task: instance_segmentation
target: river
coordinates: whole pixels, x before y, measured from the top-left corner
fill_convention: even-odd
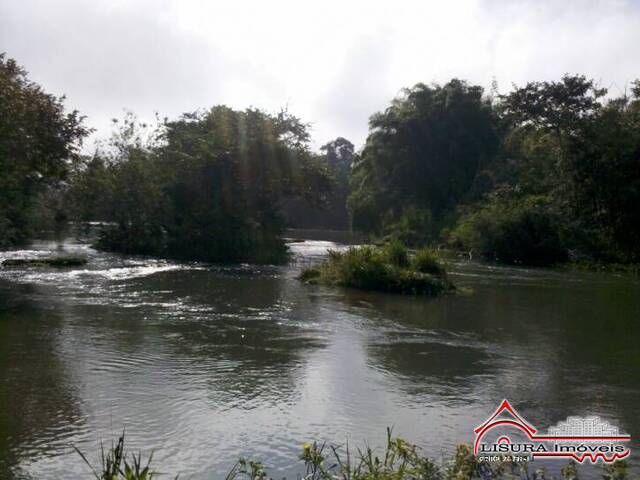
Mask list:
[[[506,397],[530,423],[544,429],[572,415],[599,415],[632,436],[632,462],[638,459],[640,432],[640,280],[635,276],[503,267],[462,260],[450,261],[451,278],[457,285],[471,288],[473,293],[428,299],[304,285],[295,278],[301,265],[321,259],[328,249],[342,246],[323,239],[291,243],[295,261],[287,267],[225,267],[120,256],[96,251],[70,238],[62,243],[40,241],[27,250],[0,253],[0,259],[42,255],[53,250],[86,255],[90,262],[83,267],[60,270],[0,268],[0,479],[89,479],[89,470],[71,446],[75,445],[97,462],[101,440],[108,443],[125,428],[130,449],[154,450],[156,469],[196,480],[223,477],[239,456],[263,460],[273,478],[296,478],[303,472],[297,458],[302,442],[313,440],[382,444],[387,426],[420,446],[425,454],[437,458],[450,453],[456,444],[473,440],[473,431]],[[597,477],[596,469],[589,466],[587,476]]]

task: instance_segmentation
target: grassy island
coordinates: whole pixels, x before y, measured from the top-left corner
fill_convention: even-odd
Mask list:
[[[411,255],[401,242],[392,242],[382,246],[370,246],[352,247],[344,251],[330,251],[328,259],[322,264],[305,268],[299,277],[303,282],[351,287],[360,289],[396,293],[436,296],[456,289],[449,280],[445,270],[432,250],[422,249]]]

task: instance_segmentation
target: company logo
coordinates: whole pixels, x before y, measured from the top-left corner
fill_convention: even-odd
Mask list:
[[[547,433],[541,433],[533,426],[521,417],[507,400],[503,400],[497,410],[481,425],[475,428],[474,453],[480,461],[498,461],[502,460],[519,461],[530,461],[536,458],[571,458],[581,463],[588,461],[592,463],[599,461],[610,463],[629,456],[631,452],[625,443],[631,441],[628,434],[620,433],[618,428],[595,416],[583,417],[572,416],[548,429]]]

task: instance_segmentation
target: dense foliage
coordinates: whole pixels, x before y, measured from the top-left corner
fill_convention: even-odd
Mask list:
[[[552,264],[579,258],[608,262],[640,262],[640,213],[636,206],[640,203],[640,84],[636,82],[630,94],[617,98],[605,98],[606,91],[582,76],[565,76],[558,82],[533,82],[506,95],[486,97],[481,88],[455,80],[443,86],[428,87],[420,84],[396,99],[386,111],[372,117],[370,135],[353,171],[350,203],[354,227],[377,236],[392,236],[414,244],[443,241],[493,260],[538,265]]]
[[[45,93],[42,88],[28,79],[25,71],[15,61],[0,53],[0,248],[22,243],[29,238],[33,225],[33,212],[38,196],[49,190],[55,190],[66,177],[78,156],[78,151],[82,138],[89,132],[82,125],[82,119],[77,112],[65,113],[63,99]]]
[[[283,205],[284,216],[288,227],[293,228],[345,230],[350,230],[350,220],[347,208],[347,198],[349,194],[349,184],[351,172],[351,165],[355,156],[355,146],[349,141],[341,136],[319,148],[321,153],[317,160],[324,164],[332,181],[331,191],[326,193],[322,203],[314,206],[300,198],[291,198],[286,200]]]
[[[286,258],[286,249],[281,237],[284,224],[278,208],[281,199],[292,196],[300,197],[311,203],[319,202],[331,186],[331,181],[323,166],[309,150],[307,128],[298,119],[283,112],[275,116],[256,110],[237,111],[219,105],[207,111],[184,115],[176,121],[165,121],[154,129],[139,124],[131,114],[123,120],[108,149],[88,160],[85,167],[77,173],[69,195],[79,217],[107,220],[115,223],[103,232],[98,245],[102,248],[121,252],[220,262],[280,262]]]
[[[287,258],[281,237],[284,227],[352,228],[376,237],[416,246],[445,243],[492,260],[538,265],[580,260],[608,263],[640,263],[640,97],[640,82],[633,83],[628,94],[615,98],[583,76],[566,76],[556,82],[533,82],[503,95],[486,95],[482,88],[456,79],[442,85],[419,84],[405,91],[384,111],[371,116],[369,134],[363,149],[357,154],[353,144],[341,136],[312,153],[307,125],[285,112],[274,115],[255,109],[236,111],[222,105],[159,123],[155,128],[139,124],[131,114],[119,123],[111,142],[89,157],[79,157],[80,142],[87,133],[77,112],[65,113],[62,99],[44,93],[15,62],[0,55],[0,246],[5,247],[27,241],[33,226],[50,227],[67,219],[110,222],[98,242],[101,248],[129,253],[224,262],[277,262]]]
[[[484,98],[482,88],[457,80],[453,80],[444,86],[429,86],[421,84],[404,91],[402,96],[394,100],[388,109],[371,117],[369,134],[364,149],[354,165],[352,181],[353,190],[349,202],[353,217],[353,225],[355,229],[381,234],[403,231],[415,237],[402,238],[416,244],[432,239],[448,213],[467,197],[480,172],[492,159],[498,147],[498,139],[495,115],[490,102]]]

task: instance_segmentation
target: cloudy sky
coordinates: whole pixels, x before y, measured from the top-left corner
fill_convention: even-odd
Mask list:
[[[312,124],[315,146],[342,134],[358,145],[365,139],[369,114],[384,107],[401,88],[420,82],[443,82],[455,76],[489,87],[495,77],[502,92],[528,80],[555,79],[564,73],[585,73],[618,94],[631,80],[640,77],[640,1],[538,0],[523,1],[481,0],[402,1],[345,0],[0,0],[0,48],[29,70],[31,78],[55,94],[67,94],[67,105],[86,114],[88,124],[98,129],[97,137],[109,134],[109,118],[122,116],[124,108],[135,112],[142,118],[152,118],[154,111],[170,117],[199,108],[223,103],[239,108],[253,106],[275,111],[283,106]]]

